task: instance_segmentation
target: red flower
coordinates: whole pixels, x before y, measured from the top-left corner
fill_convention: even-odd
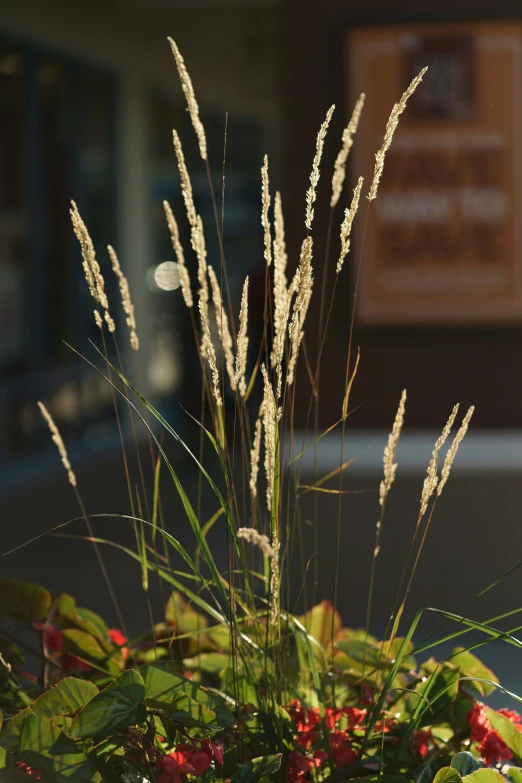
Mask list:
[[[180,743],[177,747],[175,752],[170,756],[175,757],[179,764],[188,763],[194,770],[193,774],[198,776],[204,774],[209,767],[211,762],[212,754],[210,756],[202,750],[198,750],[195,746],[190,746],[184,743]]]
[[[382,720],[380,720],[375,723],[375,732],[377,733],[384,734],[389,733],[390,729],[394,727],[398,721],[393,717],[386,717]]]
[[[328,754],[323,750],[315,750],[313,754],[313,763],[316,768],[318,768],[328,759]]]
[[[419,730],[415,736],[415,743],[419,752],[421,759],[423,759],[426,757],[428,750],[428,743],[433,737],[431,730]]]
[[[125,646],[128,639],[119,629],[111,628],[108,631],[109,636],[113,643],[120,647],[123,659],[125,662],[128,658],[129,654],[129,650],[127,646]]]
[[[223,744],[213,744],[210,739],[205,739],[201,741],[201,748],[202,752],[206,754],[211,762],[213,757],[219,765],[223,767],[223,758],[224,748]]]
[[[335,761],[338,766],[354,763],[357,758],[357,753],[352,748],[348,740],[346,732],[338,732],[330,733],[330,744]]]
[[[487,718],[485,708],[483,704],[478,701],[467,713],[466,718],[471,730],[471,739],[479,742],[483,740],[487,733],[492,729],[491,724]]]
[[[195,770],[193,766],[182,758],[179,758],[179,754],[177,752],[166,755],[160,757],[157,762],[157,783],[182,783],[182,775],[191,774],[195,774]]]
[[[348,716],[349,724],[349,729],[353,729],[361,723],[364,718],[366,714],[366,710],[362,710],[355,707],[347,707],[343,709],[344,714]]]
[[[214,745],[208,738],[201,741],[201,748],[199,749],[195,746],[190,746],[184,743],[180,743],[176,748],[176,751],[169,756],[175,759],[179,765],[188,764],[194,771],[190,773],[198,776],[203,775],[208,769],[214,757],[219,766],[223,766],[223,755],[224,749],[223,745],[219,744]]]
[[[363,719],[367,711],[353,707],[335,708],[327,707],[325,710],[325,718],[327,726],[330,730],[334,729],[336,724],[340,721],[343,716],[348,716],[348,727],[350,730],[356,727]]]
[[[488,730],[482,741],[477,747],[487,765],[500,761],[507,761],[513,757],[512,753],[499,735],[495,730]]]
[[[327,752],[320,750],[315,750],[312,758],[302,753],[295,751],[289,754],[287,772],[292,783],[300,783],[303,777],[314,767],[319,769],[328,757]]]
[[[318,736],[318,733],[308,730],[299,734],[296,740],[298,745],[304,748],[308,748],[314,743]]]
[[[290,780],[294,783],[298,783],[309,771],[313,763],[312,760],[305,755],[296,751],[294,751],[289,754],[287,771]]]
[[[39,772],[22,761],[18,761],[16,765],[21,770],[26,774],[36,779],[40,780],[40,774]]]

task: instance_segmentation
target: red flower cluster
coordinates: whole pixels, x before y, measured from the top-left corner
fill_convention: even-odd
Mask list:
[[[203,775],[209,767],[213,758],[221,767],[223,763],[223,745],[211,743],[209,738],[201,741],[199,750],[196,746],[190,746],[184,743],[178,745],[173,753],[161,756],[157,762],[157,783],[183,783],[187,774],[198,776]]]
[[[60,653],[57,658],[62,668],[67,670],[76,669],[87,670],[91,668],[90,664],[82,660],[76,656],[68,653],[62,653],[63,647],[63,634],[61,630],[51,623],[45,625],[38,622],[35,626],[36,630],[40,630],[44,627],[44,643],[46,648],[52,653]],[[109,636],[113,643],[120,647],[123,659],[127,660],[129,654],[129,650],[125,645],[127,638],[119,629],[108,629]]]
[[[498,733],[493,729],[491,724],[487,717],[484,704],[477,702],[468,712],[466,717],[471,730],[470,733],[471,739],[479,743],[477,748],[487,765],[497,762],[510,760],[514,756]],[[522,726],[520,726],[520,715],[514,711],[507,710],[503,709],[498,711],[516,725],[518,730],[522,732]]]
[[[18,761],[16,766],[26,774],[40,781],[40,773],[29,765],[22,761]]]
[[[357,727],[365,717],[366,711],[353,707],[343,708],[325,708],[325,722],[329,733],[328,738],[333,758],[338,766],[353,763],[357,758],[357,753],[353,748],[347,733]],[[321,720],[318,708],[306,709],[298,700],[294,700],[288,709],[290,715],[297,729],[296,743],[305,750],[310,750],[312,745],[322,734]],[[302,779],[311,769],[320,767],[329,756],[324,750],[316,749],[311,756],[296,750],[289,755],[288,772],[290,780],[296,783]],[[339,727],[342,721],[344,728]]]
[[[126,647],[127,638],[119,629],[111,628],[107,631],[112,642],[119,647],[124,661],[127,661],[129,654],[129,650],[127,646]]]
[[[428,745],[429,741],[433,739],[433,736],[431,730],[419,730],[415,735],[415,744],[422,760],[425,758],[428,752]]]
[[[319,750],[314,750],[312,758],[303,753],[296,751],[290,752],[288,759],[288,774],[289,778],[292,783],[297,783],[314,768],[320,768],[329,755],[324,751]]]

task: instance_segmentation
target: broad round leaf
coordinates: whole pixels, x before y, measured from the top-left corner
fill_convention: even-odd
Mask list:
[[[39,621],[45,619],[50,609],[52,601],[51,593],[43,587],[37,584],[11,579],[0,579],[0,615],[11,619],[29,622]]]
[[[467,783],[505,783],[504,777],[497,770],[490,768],[482,768],[470,774],[462,779]]]
[[[129,670],[124,672],[112,683],[96,695],[78,714],[72,723],[68,732],[71,736],[81,738],[101,736],[106,736],[133,725],[143,722],[146,716],[146,710],[143,702],[145,694],[145,687],[143,679],[137,671]]]
[[[483,765],[468,751],[463,751],[456,754],[451,761],[451,767],[458,771],[461,776],[465,776],[479,769]]]
[[[522,769],[513,766],[509,768],[508,773],[509,778],[515,783],[522,783]]]
[[[459,773],[456,769],[451,766],[447,767],[444,767],[437,772],[434,779],[433,783],[461,783],[461,777]]]
[[[61,728],[48,718],[35,715],[30,715],[24,719],[20,732],[19,755],[23,761],[44,774],[44,779],[51,779],[60,783],[67,783],[72,780],[81,783],[87,783],[92,780],[96,771],[94,765],[88,760],[86,755],[78,748],[72,739],[63,734]]]
[[[198,721],[206,722],[215,722],[224,728],[230,726],[233,721],[233,717],[222,699],[217,695],[208,691],[194,682],[174,672],[166,666],[158,665],[151,665],[143,668],[143,676],[145,683],[145,701],[148,706],[162,709],[172,714],[182,708],[179,699],[182,694],[190,698],[198,707]],[[196,714],[191,716],[196,719]],[[209,720],[211,713],[213,717]]]
[[[35,700],[31,706],[31,710],[37,715],[52,718],[56,716],[73,716],[82,708],[86,706],[98,693],[98,687],[92,682],[73,677],[65,677],[54,686]]]

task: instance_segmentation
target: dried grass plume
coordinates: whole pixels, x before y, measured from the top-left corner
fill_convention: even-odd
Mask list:
[[[320,165],[323,152],[326,135],[335,107],[333,104],[328,111],[325,120],[322,124],[319,131],[316,142],[316,150],[313,162],[312,169],[310,176],[310,185],[306,195],[306,213],[305,224],[308,230],[311,230],[314,213],[313,205],[316,200],[316,192],[320,174]]]
[[[394,481],[397,467],[397,463],[394,461],[404,421],[406,400],[407,395],[406,390],[403,390],[392,429],[389,436],[387,445],[384,450],[383,460],[384,476],[381,482],[379,492],[379,500],[381,507],[383,507],[387,496]]]
[[[273,247],[274,253],[273,293],[273,301],[274,311],[273,316],[274,338],[274,344],[271,357],[272,367],[276,367],[278,354],[275,346],[279,343],[279,335],[283,332],[283,342],[286,329],[288,314],[285,321],[285,313],[288,313],[288,283],[286,274],[287,258],[283,212],[280,192],[278,190],[275,195],[274,214],[274,224],[275,234]]]
[[[466,433],[472,416],[474,412],[474,406],[471,406],[468,410],[454,439],[450,448],[448,449],[443,466],[440,479],[437,490],[437,494],[439,497],[449,477],[450,470],[456,455],[458,448]]]
[[[377,192],[384,165],[385,155],[391,144],[394,133],[398,125],[400,116],[406,107],[407,102],[418,86],[427,70],[426,66],[412,81],[402,96],[399,102],[395,104],[392,110],[386,126],[383,144],[375,156],[375,164],[373,178],[368,196],[368,200],[374,200],[377,196]]]
[[[182,56],[176,44],[172,38],[168,37],[172,52],[175,59],[183,90],[187,103],[188,109],[191,119],[198,141],[201,158],[206,161],[207,159],[207,145],[204,127],[199,116],[199,109],[192,83]]]
[[[334,171],[332,179],[332,192],[330,205],[333,209],[337,204],[341,195],[346,173],[346,164],[349,153],[353,145],[353,138],[357,130],[361,113],[364,105],[366,95],[362,92],[356,103],[350,120],[343,132],[342,139],[342,145],[334,165]]]
[[[341,228],[341,250],[339,259],[336,268],[337,275],[341,271],[344,261],[344,260],[350,249],[351,235],[352,224],[358,209],[361,190],[363,182],[363,177],[359,177],[358,182],[354,190],[353,196],[350,208],[345,210],[345,216]]]
[[[219,374],[216,361],[216,356],[210,333],[208,320],[204,306],[200,300],[198,305],[200,313],[203,336],[203,340],[205,344],[206,352],[206,356],[211,372],[213,388],[213,393],[217,406],[221,407],[223,403],[219,385]]]
[[[185,260],[183,248],[180,241],[178,225],[168,201],[164,200],[163,204],[168,225],[171,237],[172,245],[176,255],[176,259],[178,266],[181,290],[183,298],[187,307],[191,308],[193,305],[193,299],[189,274],[185,264]]]
[[[269,217],[269,210],[271,199],[269,189],[268,164],[268,158],[265,154],[261,171],[262,179],[262,203],[261,222],[264,234],[264,257],[268,267],[272,261],[271,234],[271,229]]]
[[[42,415],[46,422],[51,433],[53,441],[57,448],[63,465],[67,473],[69,482],[73,487],[77,487],[77,482],[76,477],[72,469],[64,443],[60,433],[51,415],[45,405],[40,401],[37,402],[38,406]]]
[[[290,288],[296,291],[296,297],[294,301],[292,316],[289,327],[289,334],[291,345],[291,351],[287,369],[287,384],[291,385],[293,383],[300,344],[304,335],[303,326],[311,296],[313,282],[312,267],[311,262],[313,245],[312,236],[307,236],[302,245],[299,264]]]
[[[238,538],[244,540],[260,549],[264,556],[271,558],[274,556],[274,551],[270,543],[268,536],[264,534],[261,534],[253,528],[239,528],[237,532]]]
[[[262,405],[256,422],[254,438],[250,458],[251,467],[250,474],[250,490],[253,498],[257,497],[257,482],[259,467],[260,452],[261,446],[262,424]]]
[[[247,356],[249,339],[247,334],[248,320],[248,297],[249,277],[247,276],[244,282],[241,301],[239,319],[239,331],[237,337],[237,346],[235,364],[235,382],[242,398],[245,396],[247,390],[245,377],[247,362]]]
[[[262,405],[265,455],[265,469],[267,485],[267,491],[266,496],[268,511],[272,512],[273,490],[275,476],[276,458],[276,409],[273,392],[266,366],[262,363],[261,368],[264,385],[264,393]]]
[[[71,205],[70,214],[74,232],[79,242],[82,256],[83,267],[89,291],[95,301],[104,311],[104,318],[111,333],[115,332],[115,323],[110,314],[108,300],[105,290],[104,280],[95,252],[93,243],[87,228],[79,213],[76,203],[71,200]],[[102,328],[103,322],[99,312],[95,309],[95,321],[98,327]]]
[[[177,160],[181,183],[182,194],[185,204],[188,220],[193,230],[196,229],[197,215],[194,203],[192,186],[179,136],[176,130],[173,130],[173,144]],[[196,249],[192,240],[193,249]]]
[[[110,244],[108,250],[112,265],[113,270],[118,279],[123,309],[126,316],[126,322],[129,329],[130,337],[130,342],[131,348],[135,351],[139,351],[139,339],[136,330],[136,323],[134,311],[134,307],[131,300],[130,291],[127,279],[122,270],[116,253]]]
[[[420,512],[419,521],[426,512],[428,503],[436,488],[438,483],[437,468],[439,452],[446,441],[453,425],[459,409],[459,404],[456,404],[453,409],[447,422],[441,434],[435,444],[430,462],[428,466],[426,477],[424,481],[421,497]]]
[[[233,341],[230,332],[228,318],[223,304],[220,286],[213,268],[210,264],[208,267],[208,275],[210,280],[217,327],[222,346],[226,368],[232,390],[235,391],[237,387],[234,368]]]
[[[279,577],[280,573],[279,566],[279,562],[280,542],[278,537],[274,534],[272,542],[273,555],[270,564],[271,568],[270,583],[270,595],[271,599],[270,604],[270,617],[271,625],[273,626],[277,625],[279,617]]]

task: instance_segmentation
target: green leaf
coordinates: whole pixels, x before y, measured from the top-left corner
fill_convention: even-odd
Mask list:
[[[108,644],[104,644],[90,634],[82,630],[76,629],[65,629],[62,634],[63,642],[63,652],[72,654],[84,661],[101,669],[115,675],[119,674],[124,666],[123,659],[121,653],[114,645]]]
[[[443,665],[437,674],[429,676],[425,682],[419,683],[415,689],[415,694],[420,694],[422,698],[419,704],[414,694],[407,698],[418,708],[420,703],[421,711],[418,726],[420,728],[431,723],[435,720],[449,720],[453,704],[459,693],[459,685],[460,673],[458,669],[448,665]],[[429,702],[424,709],[423,703],[426,697]]]
[[[86,783],[91,780],[96,771],[94,766],[71,738],[67,737],[53,721],[41,716],[29,715],[24,720],[20,732],[19,755],[21,760],[43,773],[44,779],[48,779],[47,774],[53,775],[50,779],[60,782],[65,781],[81,781]]]
[[[511,767],[510,767],[508,771],[508,775],[514,783],[522,783],[522,769],[513,766]]]
[[[230,664],[230,655],[216,652],[212,652],[210,653],[202,653],[199,655],[192,658],[186,658],[182,661],[187,670],[199,670],[208,674],[217,675],[225,669]]]
[[[479,680],[488,680],[495,683],[499,683],[499,681],[494,673],[469,651],[462,648],[455,648],[451,657],[451,663],[459,668],[463,677],[476,677],[479,679],[468,681],[462,684],[470,686],[484,697],[490,694],[495,690],[494,686]]]
[[[196,683],[183,677],[166,666],[154,664],[144,668],[142,673],[145,683],[145,702],[148,706],[163,709],[170,714],[179,704],[178,700],[181,693],[187,696],[201,708],[213,713],[213,719],[223,728],[229,727],[233,721],[233,717],[223,701],[217,694],[210,692]]]
[[[58,599],[57,604],[57,614],[64,620],[81,630],[85,631],[99,640],[105,643],[109,638],[107,625],[100,616],[88,609],[82,608],[77,606],[74,598],[67,594],[61,594]]]
[[[503,776],[497,770],[489,768],[482,768],[466,776],[463,780],[467,783],[505,783]]]
[[[0,746],[9,752],[13,752],[17,750],[22,723],[26,717],[32,713],[29,706],[10,719],[0,733]]]
[[[456,769],[451,766],[447,767],[444,767],[437,772],[434,779],[433,783],[461,783],[461,777],[459,773]]]
[[[186,725],[197,726],[205,726],[217,723],[216,713],[193,698],[180,689],[176,680],[170,677],[170,672],[161,671],[157,667],[151,666],[144,671],[145,689],[145,704],[151,708],[163,710],[168,713],[172,720]]]
[[[167,657],[169,654],[169,650],[165,647],[158,646],[157,648],[151,647],[150,649],[133,651],[133,658],[142,664],[154,663],[159,659]]]
[[[216,646],[221,651],[228,651],[230,648],[230,642],[231,640],[229,627],[225,624],[218,624],[220,625],[215,625],[209,628],[206,633],[206,637],[212,645]]]
[[[70,727],[69,734],[74,737],[82,738],[111,735],[117,731],[142,722],[146,719],[146,710],[143,702],[145,695],[145,687],[143,679],[136,670],[126,670],[116,680],[96,695],[77,715]]]
[[[491,724],[494,730],[496,730],[508,747],[518,759],[522,759],[522,734],[519,733],[516,726],[508,718],[501,714],[490,708],[486,707],[486,711],[487,717]],[[481,783],[479,780],[477,783]]]
[[[45,619],[50,609],[52,602],[51,592],[37,584],[11,579],[0,579],[0,615],[15,620],[34,622]]]
[[[458,771],[461,776],[465,776],[482,767],[481,763],[468,751],[463,751],[456,754],[451,761],[451,766]]]
[[[35,714],[43,717],[52,718],[56,716],[74,716],[79,710],[87,705],[98,693],[98,687],[92,682],[73,677],[67,677],[62,679],[48,691],[43,694],[32,703],[31,708]]]
[[[231,779],[232,783],[261,783],[265,780],[273,773],[279,770],[281,763],[281,753],[275,755],[263,756],[256,758],[245,764],[233,775]]]
[[[325,600],[310,609],[302,618],[302,622],[308,634],[319,643],[323,649],[329,648],[332,640],[332,628],[334,638],[343,625],[339,614],[330,602]],[[314,650],[317,656],[322,658],[322,653],[314,646]]]

